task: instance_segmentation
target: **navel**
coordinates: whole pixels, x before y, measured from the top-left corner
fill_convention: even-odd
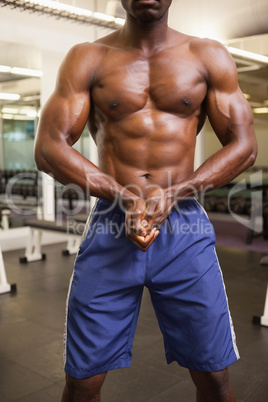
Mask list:
[[[153,176],[149,173],[146,173],[141,176],[142,177],[143,177],[148,180]]]

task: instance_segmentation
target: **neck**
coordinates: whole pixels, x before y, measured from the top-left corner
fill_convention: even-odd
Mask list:
[[[122,37],[127,47],[136,48],[141,50],[145,54],[149,55],[153,53],[157,50],[161,48],[167,41],[169,32],[169,28],[167,24],[167,16],[164,16],[161,20],[149,22],[139,22],[129,15],[127,15],[126,22],[124,26],[121,31]]]

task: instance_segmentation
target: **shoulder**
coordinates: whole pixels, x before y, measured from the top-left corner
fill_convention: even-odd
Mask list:
[[[63,63],[75,64],[79,66],[80,66],[81,63],[84,67],[85,65],[88,61],[90,65],[95,64],[97,64],[103,58],[105,54],[105,50],[104,47],[99,44],[95,43],[86,42],[84,43],[80,43],[73,46],[68,52],[63,61]]]
[[[91,84],[94,79],[95,72],[99,67],[104,57],[105,57],[106,51],[104,47],[98,44],[87,42],[74,45],[68,52],[64,58],[59,69],[58,78],[58,84],[62,84],[79,88],[88,88]]]
[[[232,79],[236,80],[237,76],[236,66],[234,61],[232,57],[226,48],[223,44],[217,41],[212,39],[192,37],[189,42],[189,48],[191,52],[195,55],[202,64],[206,77],[208,81],[220,79],[221,81],[224,76],[225,80]]]
[[[74,64],[79,67],[80,66],[86,67],[86,66],[90,69],[98,66],[102,62],[104,57],[109,53],[110,48],[117,47],[118,35],[118,30],[110,34],[99,39],[93,42],[86,42],[77,44],[72,47],[67,54],[64,60],[68,64]]]
[[[190,50],[194,53],[198,55],[202,58],[203,62],[207,61],[211,62],[213,60],[216,64],[220,62],[228,62],[232,61],[233,62],[231,56],[226,48],[223,44],[218,41],[212,39],[204,38],[192,37],[189,41]]]
[[[171,30],[174,39],[175,47],[179,50],[182,46],[186,53],[190,53],[194,57],[200,61],[206,68],[210,69],[214,66],[223,66],[234,67],[235,64],[230,54],[225,46],[221,43],[219,41],[207,38],[202,38],[181,33],[177,31]]]

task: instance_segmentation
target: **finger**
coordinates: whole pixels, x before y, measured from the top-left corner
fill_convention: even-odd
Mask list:
[[[165,194],[162,189],[157,188],[157,192],[154,192],[150,194],[149,194],[147,199],[146,200],[146,206],[145,213],[149,214],[162,214],[165,208],[166,200]]]
[[[143,236],[136,236],[129,239],[140,249],[140,250],[145,251],[148,249],[155,240],[159,233],[160,232],[155,229],[153,229],[149,235]]]
[[[143,220],[147,222],[147,225],[157,213],[157,204],[154,199],[153,201],[148,203],[144,212],[143,216]]]
[[[141,221],[141,216],[135,214],[134,217],[132,213],[128,213],[126,216],[125,226],[126,230],[126,233],[128,236],[132,234],[130,233],[133,232],[141,236],[145,236],[146,235],[146,231]]]
[[[146,236],[147,235],[153,230],[154,230],[154,229],[159,231],[162,226],[164,222],[164,221],[163,217],[158,217],[156,221],[154,220],[151,221],[149,225],[145,228],[146,232]]]
[[[159,233],[159,230],[155,230],[154,234],[147,245],[143,251],[147,251],[147,250],[152,244],[155,240]]]
[[[139,223],[137,222],[129,224],[127,221],[125,225],[126,235],[128,238],[132,236],[132,233],[135,237],[136,235],[141,236],[146,236],[146,231],[144,227]]]
[[[148,230],[152,230],[153,227],[161,227],[162,223],[162,218],[164,214],[165,216],[165,209],[163,205],[156,203],[154,199],[153,201],[148,204],[145,211],[144,212],[142,222],[146,220],[147,224],[145,227],[148,233]]]
[[[148,226],[148,221],[144,219],[141,221],[142,226],[145,228]]]

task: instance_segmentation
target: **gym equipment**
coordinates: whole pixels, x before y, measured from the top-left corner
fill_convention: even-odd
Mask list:
[[[2,254],[1,245],[0,248],[0,294],[11,292],[11,293],[15,293],[17,289],[16,284],[12,284],[10,285],[7,281],[6,273],[5,269],[4,262]]]
[[[268,283],[267,286],[265,301],[264,310],[263,316],[259,317],[260,316],[253,316],[253,324],[264,326],[268,327]],[[261,265],[268,265],[268,255],[262,258],[260,262]]]
[[[204,203],[204,209],[208,212],[214,212],[215,210],[216,203],[217,197],[209,194],[205,196]]]
[[[42,253],[41,249],[42,247],[42,235],[43,231],[66,233],[68,237],[66,248],[62,252],[63,255],[67,255],[76,254],[79,248],[81,240],[81,236],[83,232],[85,225],[87,215],[79,215],[72,217],[72,222],[70,219],[58,225],[57,222],[44,220],[29,220],[25,221],[24,225],[29,227],[30,230],[24,257],[20,257],[20,263],[26,263],[34,261],[45,260],[46,258],[46,254]]]
[[[0,228],[3,230],[7,230],[9,229],[9,225],[10,209],[4,208],[2,209],[0,209]]]
[[[263,315],[261,317],[257,316],[253,316],[253,324],[264,326],[268,327],[268,286],[267,284],[266,299],[265,297],[264,311]]]

